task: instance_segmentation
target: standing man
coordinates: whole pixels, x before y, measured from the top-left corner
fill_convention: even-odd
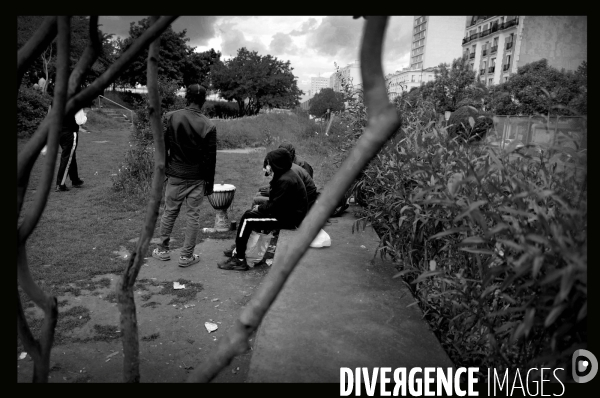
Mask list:
[[[60,136],[59,143],[61,147],[61,158],[57,176],[57,181],[56,192],[62,192],[69,191],[66,185],[66,178],[68,174],[74,188],[80,188],[84,181],[79,178],[76,157],[76,150],[78,145],[79,133],[79,124],[76,120],[76,115],[66,116],[62,126]],[[81,124],[85,123],[84,119]],[[83,111],[81,109],[78,114]],[[50,108],[53,107],[51,103]]]
[[[179,260],[179,267],[187,267],[200,261],[199,255],[193,253],[199,228],[200,216],[200,207],[204,196],[212,194],[213,189],[216,159],[216,127],[207,117],[200,113],[206,97],[206,89],[198,84],[192,84],[187,88],[186,95],[187,104],[186,108],[170,112],[165,115],[167,126],[165,136],[165,147],[167,155],[166,170],[167,181],[165,192],[165,205],[160,224],[160,242],[158,246],[152,253],[152,257],[165,261],[170,260],[169,240],[174,224],[184,201],[186,205],[186,225],[184,242]]]

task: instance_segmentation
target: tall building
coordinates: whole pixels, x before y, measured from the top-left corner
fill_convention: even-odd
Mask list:
[[[353,63],[349,64],[345,67],[339,69],[339,71],[332,74],[329,79],[329,87],[337,92],[341,92],[342,88],[341,83],[343,78],[352,84],[355,88],[362,85],[362,79],[360,69],[360,64],[358,60],[355,60]]]
[[[559,69],[574,70],[583,62],[587,60],[587,16],[467,16],[462,43],[464,55],[468,56],[470,61],[470,67],[477,72],[478,79],[487,85],[502,83],[508,80],[510,74],[516,73],[517,68],[534,61],[544,58],[548,60],[548,64]]]
[[[388,93],[390,100],[392,100],[404,92],[409,92],[413,87],[418,87],[422,84],[435,79],[435,68],[431,67],[426,69],[412,69],[408,67],[385,76],[386,84],[388,88]]]
[[[415,16],[414,21],[413,33],[410,64],[410,69],[424,69],[437,66],[441,63],[450,63],[455,59],[461,57],[462,53],[461,41],[464,35],[465,16]]]
[[[315,95],[322,89],[324,88],[328,88],[329,86],[330,79],[329,78],[321,77],[311,77],[311,86],[310,91],[311,97]]]

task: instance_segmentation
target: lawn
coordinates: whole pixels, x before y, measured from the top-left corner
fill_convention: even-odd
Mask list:
[[[137,203],[113,191],[111,175],[115,173],[129,145],[130,126],[126,124],[121,124],[91,112],[85,127],[89,132],[81,132],[77,156],[79,175],[85,182],[82,189],[72,189],[68,192],[51,192],[43,215],[27,244],[28,259],[33,276],[46,290],[58,295],[70,289],[69,283],[99,275],[111,273],[121,274],[126,263],[120,259],[118,252],[133,251],[144,222],[145,203]],[[235,198],[229,212],[230,220],[237,220],[249,206],[258,186],[268,183],[262,172],[263,153],[258,152],[251,154],[218,153],[215,182],[232,184],[236,186]],[[27,211],[38,183],[45,158],[40,155],[33,169],[22,212]],[[210,227],[214,225],[215,212],[206,199],[202,206],[201,227]],[[185,220],[180,217],[175,224],[172,236],[173,246],[177,249],[183,242]],[[218,234],[222,238],[233,239],[234,232]],[[198,243],[205,238],[206,234],[199,234]],[[159,223],[157,223],[154,237],[158,236]],[[153,244],[144,256],[150,256]],[[22,139],[18,144],[18,148],[24,143]]]

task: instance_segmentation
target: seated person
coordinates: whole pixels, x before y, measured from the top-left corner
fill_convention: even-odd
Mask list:
[[[279,146],[279,148],[287,149],[292,157],[292,161],[294,165],[299,167],[292,167],[296,172],[300,167],[307,173],[310,178],[310,182],[307,183],[306,175],[304,173],[300,174],[301,177],[305,183],[307,191],[309,202],[311,203],[311,191],[314,186],[314,199],[312,202],[313,204],[317,195],[316,188],[313,181],[313,169],[309,163],[304,160],[300,159],[296,154],[295,149],[293,145],[289,143],[284,143]],[[259,192],[255,196],[253,199],[253,204],[260,204],[266,202],[269,194],[269,186],[267,185],[259,188]],[[310,203],[309,207],[313,206]],[[312,187],[308,186],[312,184]]]
[[[307,193],[308,207],[309,210],[315,202],[319,194],[313,180],[306,170],[296,164],[292,163],[291,169],[296,172],[303,182]],[[254,205],[258,205],[264,203],[268,201],[269,190],[269,186],[265,186],[260,188],[258,194],[254,198]],[[266,167],[266,159],[265,163],[263,167]]]
[[[252,210],[245,211],[239,222],[236,237],[235,247],[225,253],[232,258],[217,264],[218,268],[226,270],[247,271],[249,267],[245,259],[245,254],[248,240],[252,231],[280,229],[295,229],[301,224],[308,210],[308,202],[305,186],[298,174],[291,170],[292,164],[292,158],[287,150],[280,148],[268,153],[265,159],[265,168],[268,173],[273,175],[270,185],[269,197],[267,202],[260,205],[255,205]],[[233,249],[237,252],[233,256]]]

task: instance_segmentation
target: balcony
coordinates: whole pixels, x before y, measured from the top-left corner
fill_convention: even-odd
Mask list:
[[[507,50],[512,48],[513,44],[512,40],[511,42],[507,42],[506,44],[506,48]]]
[[[484,69],[480,69],[480,75],[484,75],[485,73],[485,67]]]
[[[504,25],[503,29],[506,29],[511,27],[514,26],[518,25],[518,18],[516,18],[509,21],[504,22],[503,25]]]
[[[491,53],[496,53],[498,48],[497,44],[496,46],[492,46],[491,49]]]
[[[486,29],[482,31],[479,35],[480,38],[484,37],[490,34],[491,34],[491,30],[490,29]]]
[[[504,64],[503,67],[503,71],[508,71],[508,70],[510,66],[510,64]]]
[[[488,73],[493,73],[495,70],[495,66],[492,66],[488,68]]]
[[[472,52],[469,56],[470,59],[474,59],[475,57],[475,52]]]
[[[487,49],[483,49],[482,52],[482,56],[486,56],[487,54]]]

